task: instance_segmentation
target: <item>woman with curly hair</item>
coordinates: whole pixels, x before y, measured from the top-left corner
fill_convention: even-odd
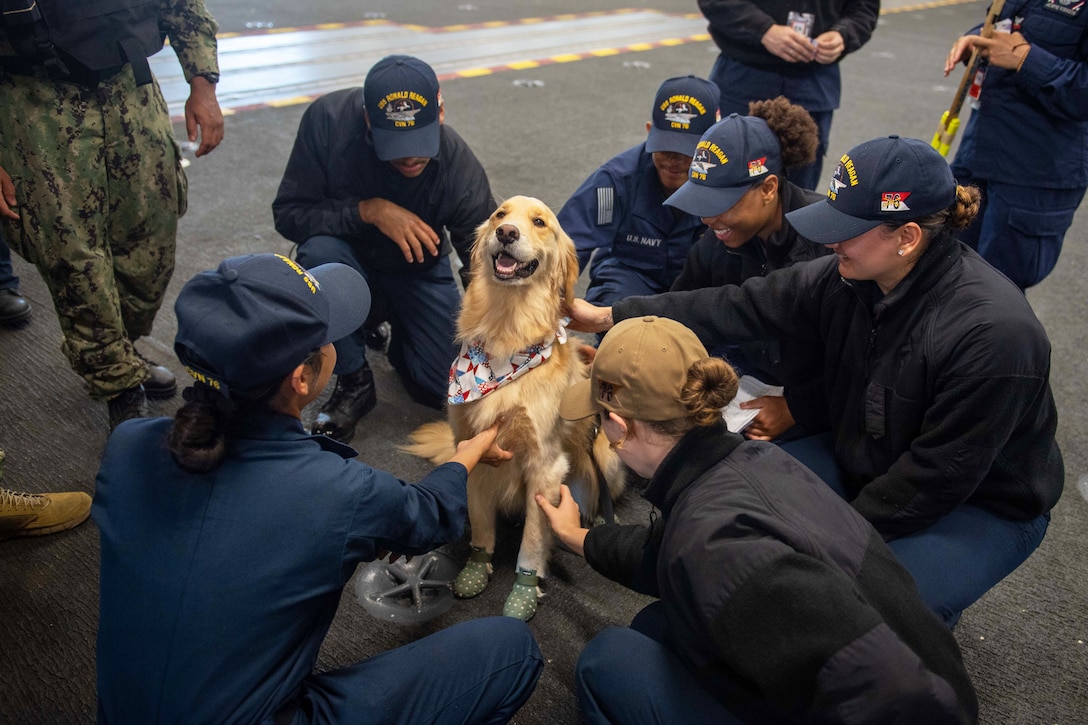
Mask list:
[[[818,201],[824,195],[804,189],[789,181],[788,171],[813,162],[818,141],[817,126],[805,109],[780,96],[772,100],[751,102],[749,116],[732,115],[713,126],[701,139],[696,161],[686,183],[664,203],[700,218],[709,228],[690,250],[684,267],[670,289],[674,291],[742,284],[743,280],[831,253],[829,249],[798,234],[785,217],[786,213]],[[764,440],[794,437],[827,429],[819,358],[810,354],[808,348],[777,340],[765,340],[714,348],[712,352],[725,356],[740,373],[751,375],[768,384],[784,386],[784,396],[761,396],[740,406],[760,411],[743,433],[749,438]],[[726,161],[715,158],[714,147]]]
[[[650,479],[643,495],[656,509],[647,525],[606,525],[581,529],[578,507],[564,486],[557,506],[540,495],[536,499],[562,543],[606,577],[659,600],[642,609],[629,628],[611,627],[598,634],[584,649],[574,674],[579,698],[589,723],[695,722],[699,723],[864,722],[970,723],[977,719],[976,699],[953,637],[921,600],[911,579],[870,524],[809,471],[772,443],[746,440],[727,430],[719,411],[738,391],[737,373],[722,359],[710,356],[691,330],[667,318],[647,317],[622,321],[605,336],[593,361],[590,378],[567,390],[559,411],[568,421],[598,415],[607,438],[633,472]]]
[[[666,315],[687,325],[703,340],[735,342],[778,336],[812,346],[822,356],[830,433],[784,444],[784,448],[808,466],[872,523],[917,582],[923,599],[951,626],[962,611],[1024,562],[1041,543],[1064,484],[1064,465],[1055,437],[1057,414],[1049,383],[1051,347],[1045,331],[1018,287],[955,237],[979,212],[979,190],[958,185],[945,159],[926,142],[892,136],[863,143],[841,157],[825,201],[788,213],[788,220],[803,235],[830,248],[836,254],[732,286],[627,299],[610,308],[599,308],[577,299],[571,307],[574,329],[595,332],[610,328],[612,321],[650,314]]]

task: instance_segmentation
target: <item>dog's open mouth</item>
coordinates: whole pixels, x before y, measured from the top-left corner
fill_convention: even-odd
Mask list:
[[[539,261],[535,259],[528,262],[521,262],[503,251],[493,256],[493,265],[495,277],[501,280],[508,280],[516,278],[526,278],[531,276],[537,269],[539,265]]]

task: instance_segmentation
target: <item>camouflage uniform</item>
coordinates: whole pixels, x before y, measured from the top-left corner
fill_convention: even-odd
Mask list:
[[[147,380],[147,365],[136,355],[132,340],[149,333],[173,271],[177,222],[187,205],[187,184],[165,101],[156,81],[138,87],[129,64],[117,74],[93,87],[50,79],[44,71],[36,75],[6,75],[0,79],[0,165],[13,177],[20,220],[0,220],[9,246],[38,268],[52,294],[64,339],[62,349],[74,371],[83,377],[93,398],[108,399]],[[179,58],[187,81],[197,74],[217,74],[216,25],[201,0],[162,0],[160,22]],[[0,56],[14,53],[0,30]]]

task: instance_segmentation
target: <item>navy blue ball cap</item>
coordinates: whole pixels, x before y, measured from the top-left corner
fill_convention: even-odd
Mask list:
[[[719,88],[715,83],[692,75],[666,79],[657,90],[652,113],[652,122],[646,145],[647,152],[673,152],[693,156],[700,138],[719,118]]]
[[[786,217],[792,227],[803,237],[821,244],[833,244],[848,240],[885,223],[905,223],[948,209],[956,199],[957,183],[945,158],[925,141],[892,135],[860,144],[841,157],[830,182],[826,200],[787,213]]]
[[[702,218],[714,217],[730,209],[757,182],[771,174],[782,175],[783,167],[779,140],[763,118],[732,114],[711,127],[701,138],[694,153],[688,180],[663,203]]]
[[[177,355],[191,376],[229,397],[231,390],[252,390],[284,378],[314,350],[349,335],[362,325],[370,309],[371,297],[367,283],[359,272],[345,264],[329,263],[307,270],[285,256],[270,253],[240,256],[224,260],[217,269],[199,273],[185,284],[174,303],[178,326],[174,347]]]
[[[415,57],[403,55],[391,55],[382,59],[370,69],[364,83],[363,93],[376,153],[380,160],[387,161],[402,158],[436,158],[439,152],[440,138],[439,110],[440,96],[438,79],[430,65]]]

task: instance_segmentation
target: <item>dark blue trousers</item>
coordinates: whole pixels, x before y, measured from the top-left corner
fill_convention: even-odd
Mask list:
[[[526,623],[510,617],[491,617],[460,623],[409,644],[369,658],[353,666],[309,677],[304,683],[293,718],[282,719],[295,725],[326,723],[357,723],[371,725],[393,723],[414,724],[507,723],[532,694],[543,666],[543,657]]]
[[[460,293],[447,260],[440,260],[434,265],[412,274],[389,274],[366,269],[355,253],[355,245],[332,236],[315,236],[298,246],[297,260],[305,269],[332,262],[347,264],[360,272],[368,282],[372,296],[372,311],[381,310],[390,324],[389,359],[398,372],[435,399],[444,399],[447,393],[449,369],[458,352],[454,344],[456,320],[460,306]],[[336,343],[337,359],[333,372],[338,375],[354,372],[365,363],[365,331],[361,329]]]
[[[1064,237],[1085,194],[1085,189],[1053,189],[1010,184],[973,178],[968,169],[953,164],[953,172],[960,185],[977,185],[982,193],[982,206],[971,226],[957,235],[959,239],[978,251],[980,255],[1023,290],[1042,281],[1056,266],[1063,245]]]
[[[17,290],[19,286],[19,278],[14,274],[10,250],[3,238],[2,234],[0,234],[0,290],[12,289]]]
[[[1029,521],[1008,520],[971,504],[961,504],[929,527],[889,542],[889,546],[899,561],[913,576],[923,601],[950,627],[954,626],[963,611],[1024,562],[1041,543],[1050,521],[1049,512]],[[835,459],[831,434],[823,434],[781,444],[781,448],[806,465],[843,498],[849,500],[842,473]]]
[[[723,55],[719,55],[708,78],[719,86],[721,118],[727,118],[732,112],[744,116],[749,115],[749,101],[772,99],[780,95],[808,111],[818,127],[819,141],[815,161],[811,164],[788,171],[789,180],[805,189],[822,190],[828,186],[830,179],[822,179],[823,161],[828,149],[828,143],[834,110],[838,107],[841,93],[841,80],[838,64],[813,66],[813,64],[802,64],[794,68],[761,68],[747,65]]]
[[[663,642],[663,619],[660,602],[654,602],[637,615],[630,628],[609,627],[592,639],[581,652],[575,673],[575,683],[581,709],[589,724],[692,723],[739,724],[743,722],[707,691]]]

